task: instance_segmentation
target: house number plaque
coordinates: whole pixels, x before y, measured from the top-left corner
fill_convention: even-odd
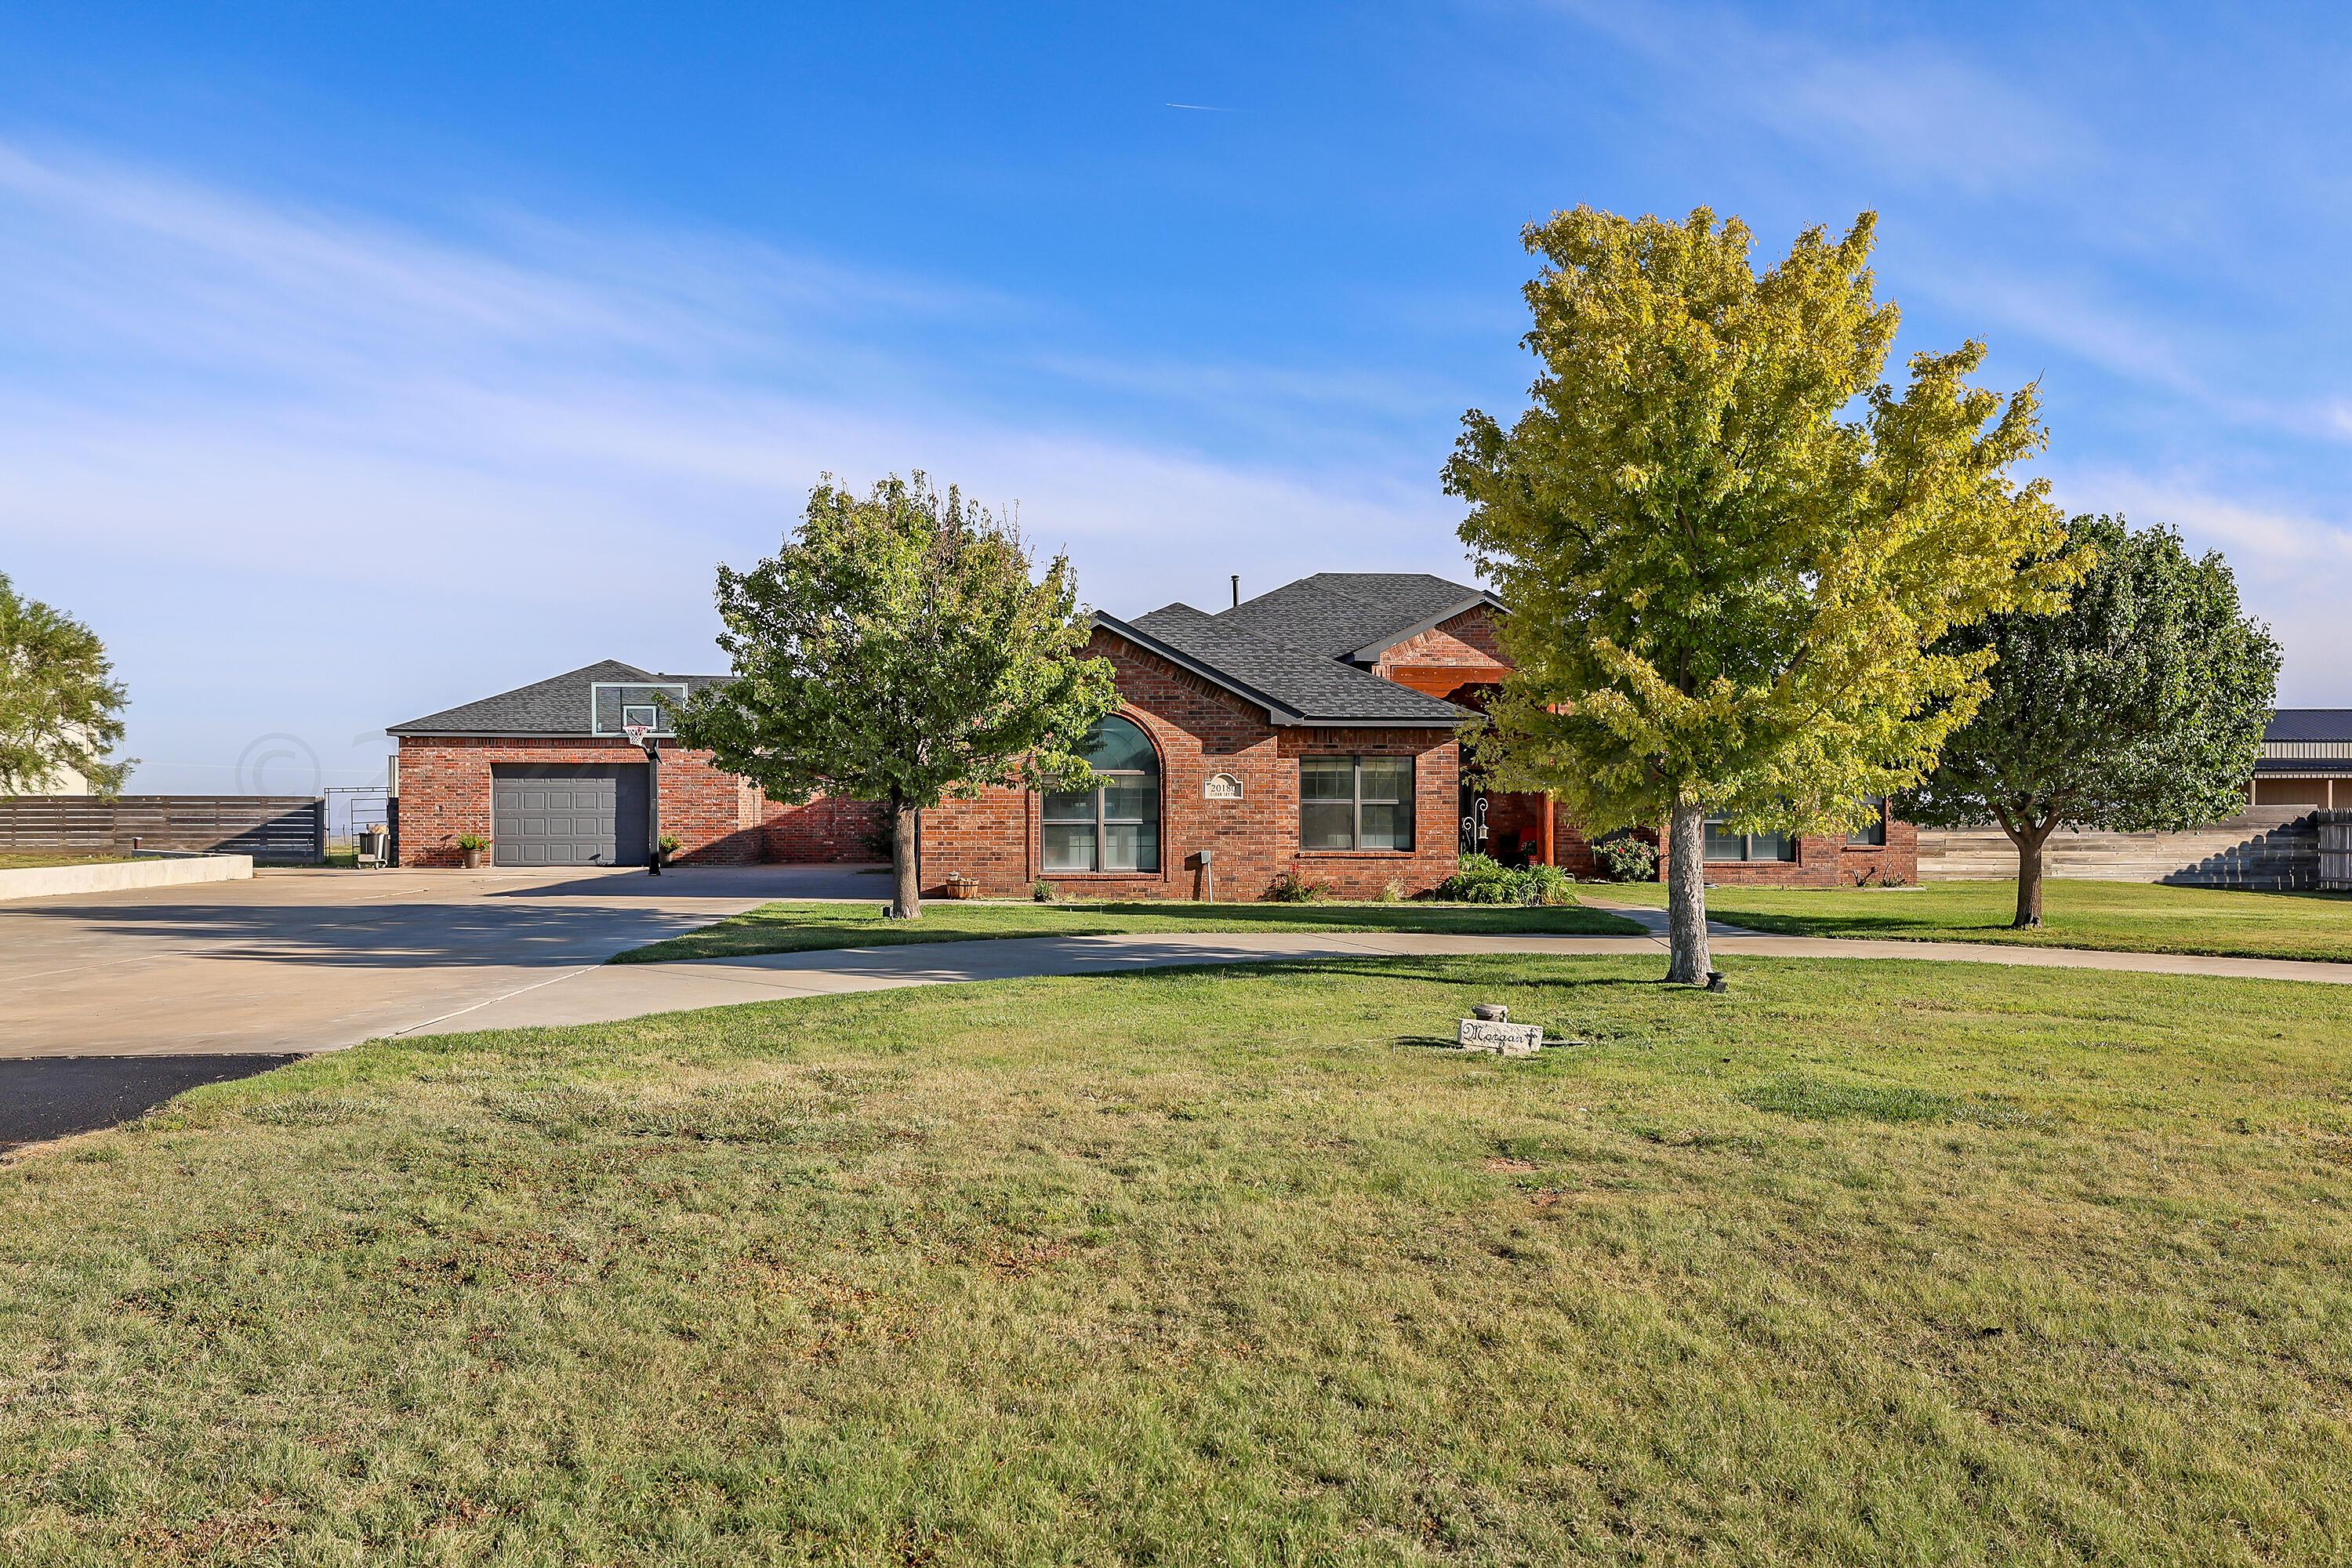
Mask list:
[[[1212,775],[1206,780],[1203,792],[1205,800],[1237,801],[1244,797],[1242,782],[1233,774],[1220,772]]]

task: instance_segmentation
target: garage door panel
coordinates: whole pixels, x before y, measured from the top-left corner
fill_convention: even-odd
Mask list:
[[[644,864],[646,858],[647,770],[641,764],[504,764],[493,766],[493,858],[495,864],[536,867]]]

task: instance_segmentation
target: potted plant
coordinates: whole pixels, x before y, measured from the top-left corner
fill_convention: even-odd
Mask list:
[[[656,846],[660,863],[666,866],[672,863],[680,847],[680,840],[673,834],[664,833],[659,837]]]
[[[967,879],[959,872],[950,872],[947,880],[947,890],[952,899],[971,899],[980,895],[980,883],[975,879]]]
[[[457,835],[456,843],[460,852],[464,868],[476,869],[483,866],[489,841],[482,836],[471,833]]]

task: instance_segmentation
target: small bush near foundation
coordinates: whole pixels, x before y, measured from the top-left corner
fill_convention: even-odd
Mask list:
[[[1404,901],[1405,892],[1402,883],[1395,879],[1390,879],[1383,885],[1377,896],[1377,901],[1385,904],[1392,904]]]
[[[1050,881],[1041,879],[1033,882],[1030,894],[1034,901],[1040,903],[1052,903],[1057,900],[1057,889]]]
[[[1482,854],[1462,856],[1455,873],[1438,888],[1435,895],[1439,900],[1482,904],[1545,905],[1574,901],[1570,879],[1555,866],[1537,865],[1515,869]]]
[[[1622,882],[1655,880],[1657,859],[1654,846],[1627,835],[1603,840],[1591,846],[1596,867],[1607,879]]]
[[[1331,895],[1328,885],[1309,880],[1295,867],[1278,875],[1265,895],[1267,900],[1286,903],[1306,903],[1321,901]]]

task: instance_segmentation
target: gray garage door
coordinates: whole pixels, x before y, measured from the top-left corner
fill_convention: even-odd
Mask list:
[[[500,866],[644,865],[646,859],[646,768],[642,764],[502,764],[493,766],[493,861]]]

